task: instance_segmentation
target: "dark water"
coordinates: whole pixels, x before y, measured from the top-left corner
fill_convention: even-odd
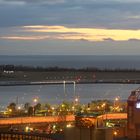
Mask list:
[[[18,96],[18,98],[19,104],[23,104],[27,102],[28,102],[32,103],[34,98],[38,97],[39,98],[39,102],[45,103],[45,102],[53,104],[57,104],[62,102],[64,100],[72,101],[74,96],[74,94],[73,85],[70,85],[66,84],[66,97],[64,93],[63,85],[45,85],[39,86],[41,85],[32,86],[34,85],[26,86],[18,86],[0,87],[0,104],[1,106],[6,105],[11,102],[16,102]],[[91,101],[91,100],[102,99],[108,99],[113,100],[116,96],[120,96],[121,99],[127,99],[130,94],[131,91],[139,87],[140,85],[136,84],[77,84],[76,87],[76,93],[75,91],[76,96],[79,96],[81,104],[82,103],[87,103]]]
[[[91,67],[104,68],[112,68],[110,69],[119,68],[125,68],[132,69],[132,68],[136,69],[140,69],[140,64],[139,66],[140,60],[140,56],[101,56],[81,55],[79,56],[75,55],[57,56],[49,55],[51,56],[42,56],[36,55],[38,56],[0,56],[0,64],[11,64],[20,65],[35,66],[52,67],[56,66],[60,67],[75,68]]]
[[[104,68],[127,68],[127,69],[131,68],[140,69],[140,56],[0,56],[0,64],[12,64],[19,65],[40,66],[48,67],[52,66],[75,68],[91,67]],[[32,85],[28,86],[22,86],[4,87],[0,87],[0,105],[5,107],[8,103],[12,102],[16,102],[17,96],[18,98],[19,104],[23,104],[27,102],[32,102],[33,98],[37,97],[39,98],[39,102],[47,102],[53,104],[59,103],[63,101],[64,100],[73,100],[74,93],[73,90],[73,85],[66,85],[66,94],[67,96],[65,98],[63,87],[63,85],[42,85],[44,86],[37,85],[35,86]],[[128,84],[78,84],[80,85],[76,85],[76,96],[80,96],[80,102],[83,103],[87,103],[95,99],[109,99],[113,100],[116,96],[120,96],[122,100],[123,99],[127,99],[131,91],[139,87],[140,85],[132,84],[126,85]]]

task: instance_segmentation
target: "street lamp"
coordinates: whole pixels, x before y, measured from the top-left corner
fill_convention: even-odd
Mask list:
[[[63,81],[63,85],[64,93],[64,99],[66,99],[66,81]]]
[[[78,98],[75,98],[75,102],[78,102]]]
[[[28,132],[29,131],[29,127],[27,125],[25,128],[25,132]]]
[[[107,126],[107,116],[106,107],[106,103],[104,103],[100,106],[103,108],[103,113],[105,116],[105,126]]]
[[[17,109],[20,110],[21,110],[21,107],[19,105]]]
[[[79,100],[76,96],[76,83],[77,82],[73,81],[73,93],[74,91],[73,96],[74,100],[74,104],[77,104]]]
[[[102,106],[103,109],[106,105],[106,103],[103,103]]]
[[[35,98],[33,100],[34,105],[33,106],[33,115],[35,115],[35,105],[37,104],[38,100],[39,99]]]
[[[12,111],[12,109],[9,109],[10,114]]]
[[[114,111],[119,107],[119,103],[120,97],[119,96],[115,98],[114,101]]]
[[[118,133],[119,132],[115,131],[113,133],[115,139],[117,137]]]
[[[114,100],[114,107],[118,101],[119,103],[120,98],[118,97],[117,96]]]
[[[33,100],[34,103],[37,103],[38,101],[37,97],[36,99],[35,97]]]
[[[77,97],[74,99],[74,103],[77,104],[78,104],[79,100]]]
[[[75,84],[73,86],[74,90],[73,88],[74,92],[74,96],[75,98],[76,88],[75,90],[76,86],[76,82],[74,80],[73,84]]]

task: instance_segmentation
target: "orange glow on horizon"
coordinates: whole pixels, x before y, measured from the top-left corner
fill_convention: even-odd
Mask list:
[[[32,25],[30,26],[26,26],[18,27],[16,28],[20,28],[20,35],[12,36],[0,36],[0,39],[15,40],[43,40],[47,39],[58,40],[78,40],[97,41],[105,41],[109,40],[116,41],[127,41],[132,39],[136,40],[140,40],[140,30],[130,30],[116,29],[112,29],[94,28],[75,28],[71,27],[59,26],[36,25]],[[23,34],[27,33],[29,32],[30,34],[35,34],[29,36]],[[37,35],[35,35],[36,32]]]

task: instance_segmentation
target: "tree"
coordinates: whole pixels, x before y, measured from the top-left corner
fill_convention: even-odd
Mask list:
[[[34,111],[38,111],[41,110],[41,105],[42,104],[38,103],[34,106]]]
[[[28,116],[32,116],[34,112],[34,110],[32,106],[29,106],[28,111]]]
[[[45,105],[45,109],[50,110],[51,109],[51,105],[47,103]]]
[[[28,110],[30,106],[30,102],[29,104],[28,102],[24,104],[24,109],[27,110]]]
[[[68,114],[71,109],[72,104],[68,102],[64,101],[63,100],[62,104],[59,105],[58,110],[59,110],[61,115],[65,115]]]
[[[12,102],[12,104],[11,102],[7,108],[10,109],[11,109],[12,112],[15,112],[16,110],[16,103]]]

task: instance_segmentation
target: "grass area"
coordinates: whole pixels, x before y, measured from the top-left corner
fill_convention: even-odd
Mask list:
[[[41,72],[33,71],[16,71],[12,73],[6,73],[2,72],[0,75],[0,81],[43,81],[60,80],[71,80],[78,81],[76,80],[84,81],[88,81],[90,82],[98,80],[98,81],[105,80],[127,80],[128,82],[132,80],[140,80],[140,72],[124,71],[99,71],[95,72],[87,71],[74,71],[70,70],[72,71],[45,71]]]

